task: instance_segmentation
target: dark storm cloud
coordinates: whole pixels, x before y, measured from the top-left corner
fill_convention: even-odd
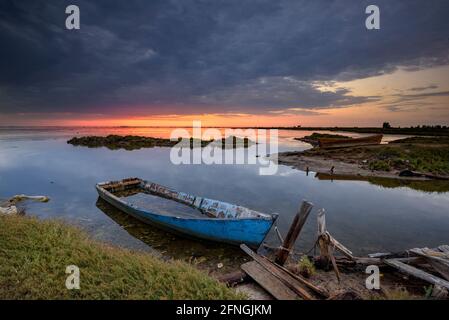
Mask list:
[[[393,112],[406,111],[413,111],[418,110],[422,108],[432,108],[435,103],[430,102],[427,100],[428,98],[443,97],[449,97],[449,91],[441,91],[437,92],[427,92],[415,94],[397,94],[390,96],[393,98],[392,102],[384,103],[379,104],[384,107],[388,110]],[[437,86],[429,85],[431,86],[412,88],[408,90],[417,92],[425,91],[429,89],[434,89],[439,87]]]
[[[417,92],[424,91],[434,89],[438,89],[438,86],[436,85],[427,85],[429,86],[421,87],[414,87],[409,89],[409,91],[416,91],[414,92],[419,91]]]
[[[425,93],[413,94],[401,94],[395,95],[393,96],[398,97],[403,100],[413,100],[425,98],[434,97],[440,97],[449,96],[449,91],[442,91],[438,92]]]
[[[197,0],[61,1],[51,0],[15,1],[1,0],[0,5],[0,113],[33,112],[86,112],[99,113],[118,112],[167,113],[216,112],[264,112],[291,108],[320,109],[352,105],[376,100],[380,97],[354,97],[346,88],[323,92],[317,88],[316,81],[338,81],[358,79],[391,72],[401,65],[411,70],[448,63],[449,2],[445,0],[426,1],[420,0],[375,1],[381,9],[381,30],[367,31],[364,25],[367,1],[349,1]],[[65,6],[76,3],[81,9],[81,31],[65,30]]]

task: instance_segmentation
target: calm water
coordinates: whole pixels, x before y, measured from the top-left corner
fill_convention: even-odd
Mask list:
[[[417,246],[433,246],[449,242],[449,192],[424,192],[405,187],[389,188],[363,181],[322,181],[309,174],[282,165],[274,176],[260,176],[258,165],[172,165],[169,159],[170,148],[145,149],[134,151],[112,151],[105,148],[90,149],[66,144],[67,139],[76,135],[116,133],[168,137],[172,129],[162,128],[94,128],[84,129],[76,128],[14,129],[0,128],[0,198],[6,198],[15,194],[46,195],[52,199],[48,204],[26,203],[27,213],[44,218],[61,218],[80,225],[95,237],[104,241],[134,249],[149,250],[168,258],[174,257],[191,261],[202,267],[211,267],[222,261],[225,270],[245,259],[238,249],[205,242],[182,239],[142,224],[98,200],[94,186],[96,182],[138,176],[185,192],[238,204],[263,212],[276,212],[280,214],[278,225],[284,235],[302,199],[306,199],[314,203],[315,207],[297,243],[298,250],[307,250],[312,247],[316,230],[316,209],[325,207],[328,230],[341,242],[358,254],[383,251],[402,250]],[[302,150],[310,146],[293,139],[311,133],[298,131],[280,131],[279,150]],[[268,240],[273,246],[279,243],[272,233]]]

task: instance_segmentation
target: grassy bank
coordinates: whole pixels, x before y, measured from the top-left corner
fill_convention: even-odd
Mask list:
[[[148,254],[132,252],[124,249],[107,246],[92,240],[83,232],[77,228],[54,221],[42,221],[35,218],[0,215],[0,299],[233,299],[242,298],[233,291],[185,263],[177,262],[163,262]],[[77,265],[80,270],[80,290],[68,290],[65,285],[66,277],[65,270],[68,265]]]
[[[303,155],[315,157],[318,156],[339,161],[351,163],[356,163],[363,168],[375,171],[392,171],[411,170],[426,173],[445,175],[449,175],[449,138],[435,138],[413,137],[394,141],[386,145],[366,146],[335,149],[313,149],[305,151]]]

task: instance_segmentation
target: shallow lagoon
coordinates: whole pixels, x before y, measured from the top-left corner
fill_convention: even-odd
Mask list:
[[[314,203],[315,207],[297,243],[297,250],[307,251],[313,246],[316,230],[316,209],[325,207],[328,229],[337,239],[357,254],[364,254],[372,252],[404,250],[412,247],[433,246],[449,242],[449,193],[421,191],[397,184],[381,183],[376,184],[365,181],[336,181],[320,180],[309,174],[282,165],[275,176],[259,176],[259,165],[174,165],[169,161],[170,148],[141,149],[133,151],[83,148],[66,144],[67,139],[76,135],[116,133],[168,137],[172,129],[162,128],[78,128],[10,129],[2,128],[0,132],[0,198],[6,198],[15,194],[46,195],[52,199],[49,203],[26,203],[27,213],[44,218],[61,218],[77,224],[99,239],[133,249],[149,250],[166,258],[177,258],[187,260],[209,269],[214,268],[219,261],[224,264],[223,272],[245,259],[238,249],[224,245],[184,239],[155,229],[125,215],[98,199],[94,186],[97,182],[136,176],[168,186],[177,190],[241,205],[263,212],[276,212],[280,214],[278,226],[285,235],[302,198]],[[304,149],[309,146],[292,138],[311,133],[299,131],[280,131],[279,151]],[[267,241],[272,245],[278,245],[278,240],[272,232]],[[448,190],[444,187],[437,190]]]

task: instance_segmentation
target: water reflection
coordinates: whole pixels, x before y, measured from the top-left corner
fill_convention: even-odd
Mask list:
[[[312,172],[308,174],[282,165],[275,176],[259,176],[259,165],[175,165],[170,162],[170,148],[145,149],[134,151],[79,148],[69,145],[65,142],[75,135],[126,134],[131,129],[115,128],[70,128],[66,129],[24,130],[0,130],[0,198],[8,198],[16,194],[47,195],[52,199],[48,204],[29,203],[27,212],[43,218],[59,218],[78,224],[99,239],[133,249],[160,251],[163,256],[180,258],[187,261],[198,256],[199,266],[216,268],[216,264],[223,263],[224,269],[237,262],[242,256],[239,250],[232,247],[182,239],[145,225],[113,208],[104,210],[104,205],[97,205],[97,196],[94,186],[101,181],[116,180],[136,176],[185,192],[240,205],[266,213],[279,213],[278,226],[284,237],[302,199],[306,199],[314,203],[315,207],[301,233],[297,246],[297,250],[308,251],[313,244],[316,236],[316,209],[325,207],[328,228],[334,236],[356,254],[393,250],[398,251],[413,247],[434,246],[449,242],[449,194],[444,182],[427,183],[372,179],[366,181],[317,179]],[[293,139],[311,133],[304,131],[279,131],[279,151],[303,150],[311,146]],[[168,137],[172,129],[156,128],[135,128],[133,134],[161,137]],[[268,239],[271,244],[278,245],[278,240],[272,233]]]
[[[142,241],[153,249],[156,254],[165,259],[174,259],[186,261],[195,265],[199,268],[216,274],[230,272],[249,259],[239,248],[228,245],[221,244],[198,239],[192,239],[166,232],[150,225],[146,224],[135,218],[119,210],[99,197],[96,203],[97,208],[123,228],[130,235]]]
[[[371,184],[383,187],[384,188],[409,188],[414,190],[432,193],[432,192],[441,193],[449,192],[449,180],[438,180],[398,179],[378,177],[370,177],[338,174],[316,173],[315,177],[320,180],[331,181],[365,181]]]

